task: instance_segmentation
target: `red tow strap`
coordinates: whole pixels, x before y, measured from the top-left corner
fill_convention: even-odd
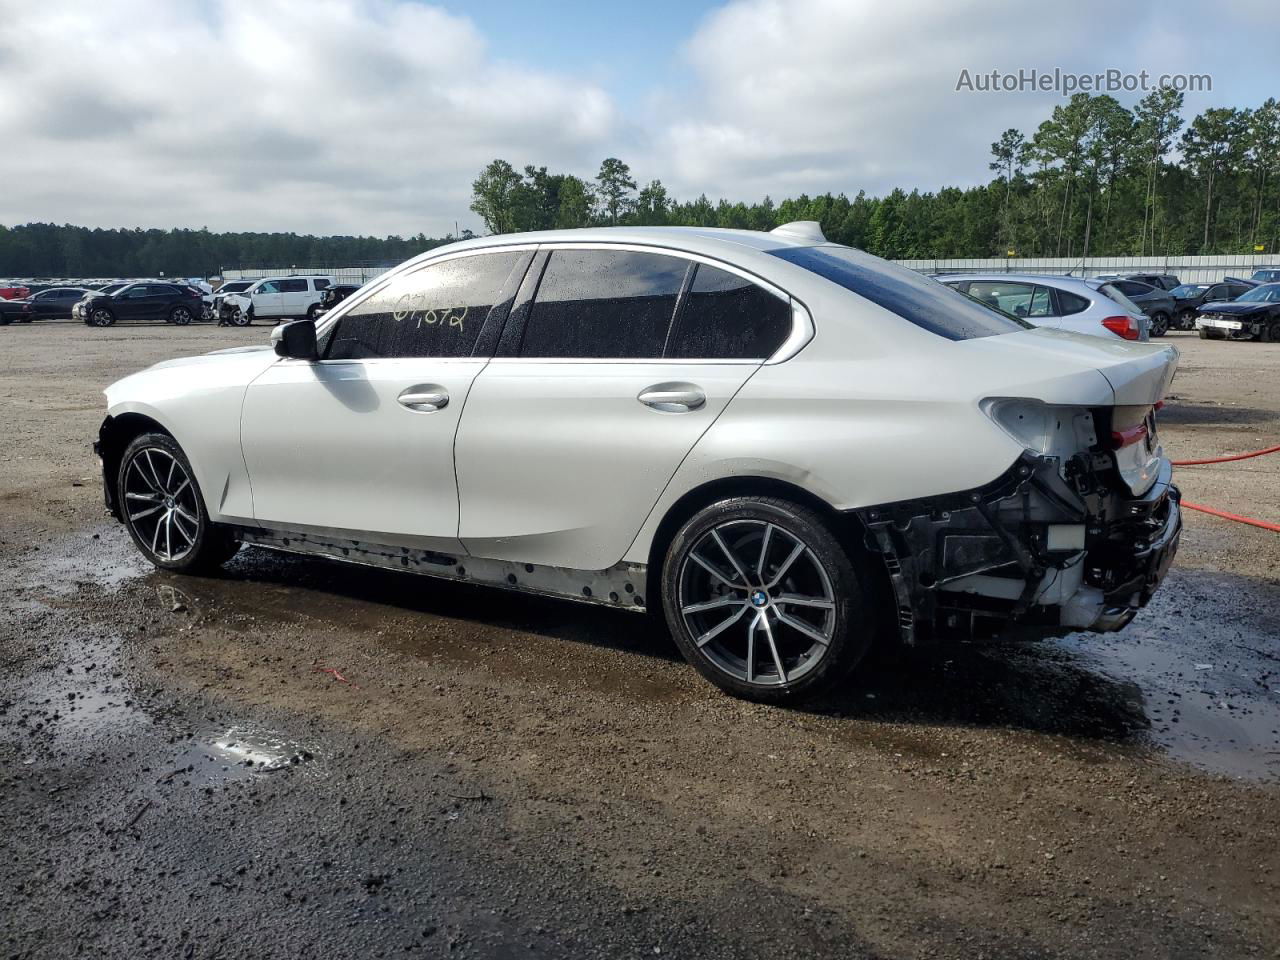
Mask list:
[[[1246,524],[1274,532],[1280,532],[1280,525],[1235,514],[1183,500],[1180,505],[1187,508],[1225,519]],[[1193,466],[1238,461],[1280,452],[1280,445],[1268,448],[1241,454],[1212,458],[1171,461],[1174,466]]]

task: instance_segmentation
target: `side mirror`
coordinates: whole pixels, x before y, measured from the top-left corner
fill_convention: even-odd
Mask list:
[[[315,323],[311,320],[305,319],[282,324],[272,329],[271,342],[277,355],[287,358],[314,361],[318,359],[318,354]]]

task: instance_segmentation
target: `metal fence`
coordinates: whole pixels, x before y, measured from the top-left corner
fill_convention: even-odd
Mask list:
[[[1256,269],[1275,266],[1280,258],[1264,254],[1258,255],[1164,257],[1019,258],[901,260],[896,262],[917,271],[927,273],[967,273],[992,272],[1054,274],[1087,277],[1109,274],[1152,273],[1173,273],[1183,282],[1216,282],[1227,276],[1248,278]]]
[[[1280,256],[1262,255],[1162,257],[1023,258],[935,259],[899,260],[894,262],[923,273],[963,273],[994,272],[1051,274],[1090,277],[1106,274],[1151,273],[1173,273],[1183,282],[1216,282],[1227,276],[1248,278],[1256,269],[1280,265]],[[366,262],[341,265],[240,266],[222,268],[223,280],[254,280],[270,276],[319,274],[334,277],[336,282],[364,284],[396,264]]]

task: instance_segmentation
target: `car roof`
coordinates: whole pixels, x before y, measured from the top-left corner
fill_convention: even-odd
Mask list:
[[[1085,279],[1079,277],[1043,274],[987,273],[964,273],[962,274],[942,274],[934,277],[941,282],[965,280],[1002,281],[1006,280],[1018,282],[1049,284],[1064,289],[1071,289],[1083,287],[1089,290],[1097,289]]]

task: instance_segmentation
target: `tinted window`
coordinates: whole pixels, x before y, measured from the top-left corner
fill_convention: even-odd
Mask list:
[[[313,288],[317,291],[322,291],[330,286],[330,281],[323,279],[313,279]]]
[[[1079,313],[1089,308],[1091,301],[1084,297],[1068,291],[1058,290],[1057,295],[1061,315],[1066,316]]]
[[[262,283],[250,292],[254,294],[272,294],[280,292],[280,281],[268,281]]]
[[[1236,285],[1229,285],[1227,296],[1235,298],[1243,295],[1253,288]]]
[[[952,340],[960,340],[1015,332],[1031,325],[986,309],[946,286],[915,272],[853,249],[836,245],[810,247],[789,247],[768,251],[773,255],[805,268],[928,331]]]
[[[507,278],[523,254],[516,252],[474,255],[433,264],[395,278],[340,318],[330,335],[325,356],[331,359],[359,359],[385,357],[469,357],[485,320],[500,297]]]
[[[748,280],[724,270],[699,263],[690,289],[668,341],[666,357],[676,358],[766,359],[780,347],[792,330],[792,311],[789,301],[780,298]]]
[[[689,262],[678,257],[627,251],[591,250],[554,250],[550,257],[525,326],[520,353],[522,357],[661,358],[669,327]]]
[[[1226,298],[1230,296],[1229,289],[1224,285],[1220,284],[1212,287],[1206,295],[1206,299],[1211,300]]]
[[[1149,285],[1144,283],[1128,281],[1122,281],[1115,284],[1118,289],[1127,296],[1131,297],[1136,296],[1140,296],[1150,291]]]
[[[306,279],[286,279],[279,282],[279,288],[280,292],[291,293],[306,292],[308,288]]]

